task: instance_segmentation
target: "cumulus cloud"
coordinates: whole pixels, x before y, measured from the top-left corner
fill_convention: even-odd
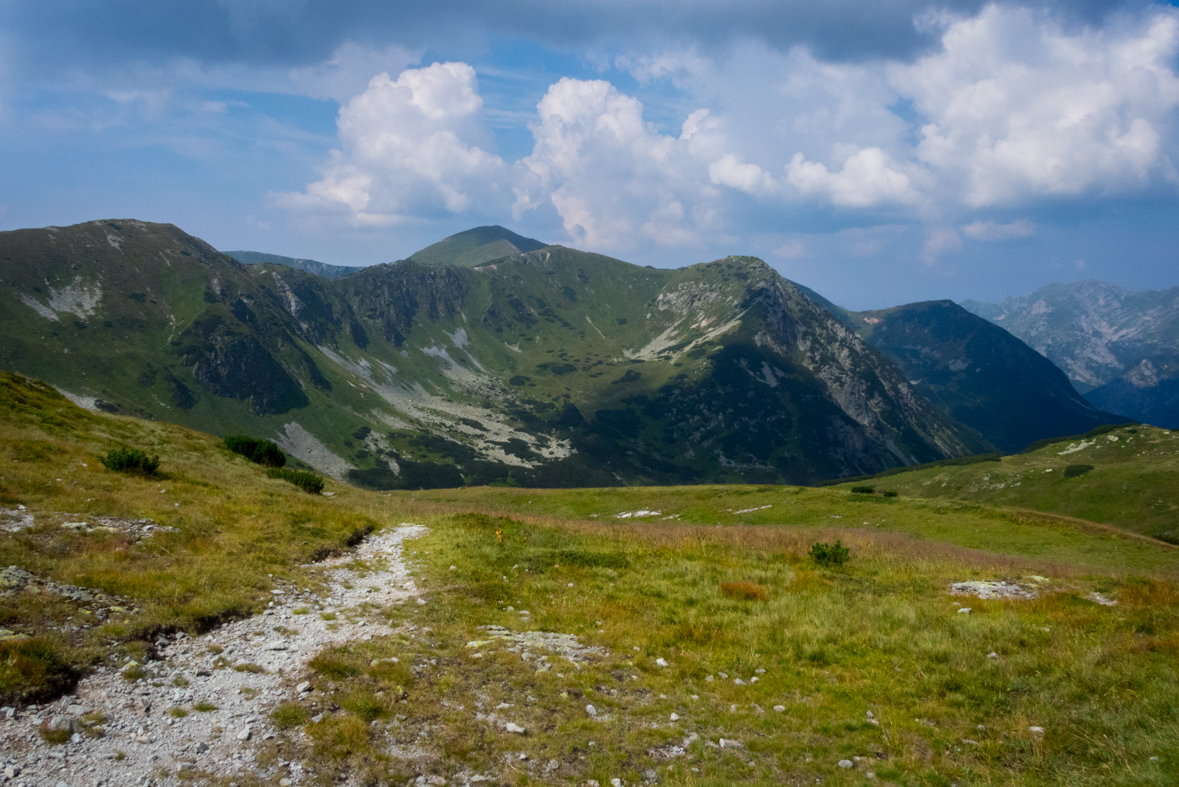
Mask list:
[[[977,221],[961,227],[962,234],[971,239],[986,242],[1000,241],[1030,237],[1036,235],[1036,227],[1034,223],[1025,219],[1021,219],[1005,224],[992,221]]]
[[[1179,13],[1157,10],[1141,22],[1068,32],[1054,19],[1027,9],[991,5],[972,18],[953,20],[944,27],[941,50],[910,65],[893,64],[889,81],[926,118],[915,153],[966,206],[973,208],[1024,202],[1037,197],[1116,194],[1147,187],[1152,173],[1167,167],[1162,136],[1172,131],[1174,110],[1179,106],[1179,83],[1174,66],[1179,47]]]
[[[501,158],[487,150],[491,137],[481,120],[482,100],[478,94],[475,70],[465,63],[436,63],[426,68],[404,70],[395,81],[385,72],[371,79],[366,90],[342,107],[337,120],[341,148],[332,152],[319,181],[309,185],[305,192],[272,195],[274,203],[295,209],[341,213],[356,225],[395,224],[410,216],[439,212],[464,213],[477,201],[487,205],[501,202],[506,168]]]
[[[697,241],[696,231],[712,216],[706,201],[706,165],[695,157],[695,149],[713,128],[706,113],[693,112],[685,121],[678,137],[660,133],[643,118],[643,104],[605,81],[564,78],[551,86],[537,107],[537,120],[531,127],[535,142],[532,153],[519,163],[515,215],[548,202],[555,207],[569,236],[593,248],[612,249],[629,247],[640,233],[662,245],[684,245]]]
[[[822,163],[806,161],[802,153],[796,153],[787,168],[787,181],[804,195],[827,195],[834,205],[860,208],[889,203],[912,203],[917,201],[918,195],[908,175],[900,171],[885,152],[878,148],[865,148],[848,157],[839,172],[830,172]]]
[[[563,78],[548,87],[528,125],[533,138],[531,153],[508,165],[495,154],[473,68],[461,62],[404,70],[395,80],[383,72],[339,110],[339,145],[304,192],[274,197],[283,206],[340,213],[356,224],[393,223],[407,218],[477,210],[481,216],[554,212],[573,241],[598,250],[623,250],[644,239],[659,246],[689,246],[751,230],[749,217],[817,207],[859,225],[905,220],[931,226],[921,258],[927,265],[962,248],[963,239],[990,242],[1034,236],[1037,228],[1028,218],[1002,223],[972,217],[980,209],[1129,194],[1164,184],[1174,171],[1167,153],[1175,148],[1175,112],[1179,105],[1179,11],[1153,7],[1100,28],[1069,25],[1043,11],[990,4],[973,16],[943,14],[922,18],[921,27],[941,45],[911,62],[855,63],[825,61],[802,45],[783,51],[749,41],[705,54],[691,47],[613,59],[658,99],[658,125],[645,116],[644,102],[607,81]],[[409,57],[405,51],[341,47],[327,64],[297,73],[309,92],[341,96],[366,62]]]
[[[290,79],[301,88],[303,93],[314,98],[328,99],[344,104],[359,93],[364,91],[374,74],[385,73],[398,73],[420,60],[417,53],[397,45],[380,48],[372,48],[349,41],[339,46],[330,58],[323,62],[288,70]]]

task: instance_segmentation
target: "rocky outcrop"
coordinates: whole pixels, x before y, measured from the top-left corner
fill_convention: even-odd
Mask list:
[[[1029,296],[1008,298],[997,305],[964,300],[963,307],[1007,330],[1064,370],[1078,390],[1084,393],[1113,381],[1148,357],[1179,353],[1179,287],[1158,291],[1133,291],[1104,282],[1087,280],[1070,284],[1053,284],[1036,291]]]

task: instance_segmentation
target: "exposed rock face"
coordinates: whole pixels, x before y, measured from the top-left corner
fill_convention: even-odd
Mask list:
[[[279,255],[250,251],[227,251],[226,254],[241,263],[247,265],[253,265],[272,264],[303,271],[328,279],[336,279],[362,270],[364,268],[334,265],[313,260],[287,257]]]
[[[305,434],[306,462],[370,486],[407,488],[496,482],[569,486],[643,482],[806,482],[963,454],[986,446],[976,435],[933,407],[894,364],[758,259],[733,257],[677,270],[656,270],[552,245],[488,261],[485,255],[504,238],[473,237],[430,254],[430,264],[408,261],[379,265],[333,280],[272,264],[244,266],[172,226],[112,221],[0,234],[3,258],[0,363],[120,408],[201,428],[281,439]],[[484,263],[470,268],[444,264],[446,249]]]
[[[963,301],[964,308],[997,324],[1025,342],[1066,372],[1078,390],[1084,393],[1113,381],[1147,357],[1179,353],[1179,286],[1168,290],[1137,292],[1102,282],[1088,280],[1069,284],[1056,284],[1045,287],[1025,297],[1009,298],[998,304]]]
[[[1098,407],[1112,410],[1139,421],[1168,429],[1179,429],[1179,355],[1161,355],[1144,359],[1119,378],[1087,393],[1086,398]]]
[[[193,377],[215,395],[248,401],[255,412],[261,414],[280,413],[308,404],[307,398],[293,378],[253,336],[229,334],[210,338],[205,345],[193,347],[181,357],[191,368]]]

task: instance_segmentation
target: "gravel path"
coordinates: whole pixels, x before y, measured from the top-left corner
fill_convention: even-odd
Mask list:
[[[425,534],[422,526],[405,524],[370,538],[348,555],[323,563],[331,591],[322,596],[292,588],[274,591],[274,604],[261,615],[227,625],[193,640],[182,634],[156,643],[159,660],[128,667],[147,671],[145,678],[132,683],[116,668],[101,668],[80,683],[76,693],[58,702],[0,718],[0,782],[9,787],[117,787],[121,785],[180,785],[179,769],[230,777],[247,774],[295,785],[303,781],[300,763],[281,760],[263,769],[256,765],[257,750],[276,734],[269,714],[278,703],[299,697],[307,662],[327,646],[389,634],[392,630],[375,613],[380,609],[419,596],[402,556],[403,541]],[[74,733],[67,744],[47,744],[37,732],[43,723]],[[366,561],[371,570],[357,572],[346,566],[356,560]],[[101,738],[85,726],[100,718]],[[188,714],[178,718],[169,711],[180,707]],[[324,620],[321,613],[336,612],[336,620]]]

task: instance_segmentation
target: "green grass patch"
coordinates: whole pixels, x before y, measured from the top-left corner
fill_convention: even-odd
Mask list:
[[[306,707],[298,703],[289,701],[281,703],[272,711],[271,716],[277,728],[282,729],[288,729],[301,726],[307,723],[311,716]]]

